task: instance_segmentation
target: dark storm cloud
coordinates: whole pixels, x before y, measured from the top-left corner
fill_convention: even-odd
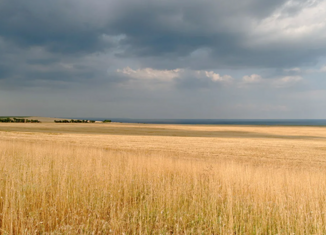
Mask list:
[[[96,53],[92,54],[87,57],[77,57],[74,55],[69,55],[63,56],[59,53],[53,53],[48,51],[43,47],[28,47],[30,48],[19,47],[11,42],[7,42],[2,39],[0,42],[0,90],[12,90],[50,88],[54,90],[63,89],[75,89],[82,86],[86,87],[93,86],[97,87],[104,85],[109,86],[116,83],[124,82],[126,78],[120,77],[114,73],[109,74],[107,70],[107,63],[100,63],[103,59],[98,57]]]
[[[1,0],[0,5],[0,53],[0,79],[24,84],[19,80],[38,81],[74,81],[89,84],[102,83],[105,76],[108,83],[122,83],[126,80],[106,71],[109,67],[112,71],[133,63],[140,67],[152,67],[162,69],[189,68],[194,70],[227,68],[232,69],[255,68],[270,68],[281,71],[285,68],[314,64],[318,59],[326,54],[326,46],[321,33],[312,32],[296,39],[291,38],[291,32],[284,35],[282,29],[277,26],[265,32],[263,21],[279,11],[276,20],[297,15],[304,9],[314,7],[322,1],[252,0],[235,1],[209,0],[182,0],[178,1],[166,0],[108,0],[60,0],[56,1],[44,0]],[[186,81],[180,81],[179,86],[192,87],[206,87],[211,85],[206,82],[190,78]],[[110,59],[106,64],[97,60],[90,62],[89,57],[96,57],[96,53],[100,53],[102,61]],[[32,52],[36,48],[41,48],[39,53]]]
[[[147,54],[157,55],[172,52],[189,53],[198,48],[203,47],[216,47],[220,51],[228,51],[242,40],[244,36],[241,27],[244,23],[240,21],[247,17],[257,19],[266,17],[285,1],[243,1],[239,2],[229,1],[207,1],[180,1],[176,2],[168,1],[153,1],[149,4],[143,0],[143,4],[139,4],[141,1],[134,3],[130,2],[125,8],[121,8],[119,15],[113,22],[111,28],[118,33],[123,33],[128,36],[126,42],[134,46],[140,55]],[[234,30],[232,24],[237,24]]]
[[[66,4],[60,5],[60,2],[54,3],[50,1],[41,1],[35,0],[31,1],[13,0],[2,0],[0,6],[0,32],[1,36],[9,40],[14,42],[23,47],[36,46],[45,46],[52,51],[64,53],[80,52],[90,52],[99,49],[98,40],[98,28],[88,27],[86,22],[75,22],[73,18],[67,17]],[[68,13],[73,15],[73,11]]]
[[[269,42],[258,46],[252,45],[248,46],[243,42],[250,41],[251,33],[256,29],[252,27],[252,22],[258,22],[268,17],[282,6],[287,1],[243,1],[239,2],[227,1],[192,1],[173,3],[169,1],[147,3],[147,2],[138,1],[134,3],[126,4],[126,8],[121,8],[120,14],[109,24],[114,33],[126,34],[126,39],[122,42],[128,45],[127,50],[121,55],[127,57],[154,57],[175,59],[181,57],[187,57],[193,52],[201,48],[208,48],[211,52],[203,66],[208,68],[227,67],[288,67],[316,62],[319,57],[325,55],[325,46],[318,38],[313,45],[306,42],[314,38],[315,34],[302,40],[281,39],[275,42]],[[296,14],[306,5],[307,1],[292,1],[292,5],[283,8],[279,17]],[[187,60],[180,66],[185,66],[191,61]]]
[[[214,58],[220,59],[227,55],[231,57],[239,57],[240,61],[228,59],[226,63],[244,64],[248,61],[251,67],[256,61],[266,65],[274,62],[267,59],[265,63],[261,62],[261,57],[267,54],[273,59],[282,57],[275,55],[274,48],[264,48],[262,53],[244,48],[241,43],[247,35],[244,28],[248,19],[261,20],[267,17],[284,4],[286,0],[268,1],[270,0],[220,1],[207,0],[201,1],[133,1],[129,0],[119,1],[106,1],[96,0],[91,3],[85,3],[85,1],[63,1],[33,0],[29,1],[17,0],[2,0],[0,7],[0,21],[5,23],[0,24],[0,31],[2,36],[14,41],[18,44],[27,46],[34,45],[45,45],[51,50],[62,53],[102,51],[109,46],[99,39],[102,34],[117,35],[121,34],[126,35],[125,44],[129,45],[126,55],[131,56],[160,56],[166,54],[171,54],[175,56],[185,56],[197,49],[203,47],[211,48],[214,52]],[[299,11],[292,9],[301,7],[299,0],[296,5],[287,8],[284,12]],[[252,61],[244,60],[247,55],[253,55]],[[280,46],[279,51],[285,49]]]

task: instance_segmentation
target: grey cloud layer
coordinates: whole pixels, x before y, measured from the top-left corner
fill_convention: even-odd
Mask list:
[[[127,57],[167,57],[172,58],[187,57],[193,52],[202,48],[207,48],[209,53],[206,63],[213,68],[227,66],[245,66],[264,67],[293,66],[312,61],[325,54],[325,43],[321,43],[317,35],[311,34],[297,41],[282,40],[274,42],[267,42],[258,46],[246,44],[255,38],[256,25],[282,8],[280,17],[287,17],[298,14],[305,7],[312,7],[316,4],[307,4],[312,1],[293,1],[284,8],[284,4],[288,1],[282,0],[273,1],[265,0],[224,1],[207,0],[201,1],[194,0],[171,1],[119,0],[103,1],[105,0],[83,1],[70,0],[66,1],[32,0],[28,1],[20,0],[3,0],[0,4],[0,21],[5,23],[0,24],[0,32],[2,37],[15,42],[19,46],[27,47],[35,45],[44,46],[50,51],[63,54],[78,53],[89,53],[108,50],[114,45],[102,40],[101,35],[125,35],[125,39],[119,41],[124,50],[120,55]],[[315,39],[315,45],[307,44]]]
[[[293,92],[304,90],[302,76],[311,76],[320,92],[326,90],[324,82],[305,71],[316,69],[326,56],[326,0],[228,0],[92,0],[0,0],[0,93],[6,90],[6,99],[12,94],[23,97],[19,92],[46,97],[45,93],[27,93],[44,89],[52,90],[53,99],[69,99],[86,95],[90,105],[99,101],[125,102],[125,106],[119,106],[117,102],[111,105],[117,110],[127,114],[122,108],[136,110],[147,102],[148,107],[166,107],[168,103],[175,103],[170,109],[172,113],[178,109],[177,104],[189,107],[183,114],[200,113],[192,110],[192,105],[188,101],[204,108],[204,103],[216,102],[215,108],[228,112],[228,107],[234,107],[233,114],[242,113],[241,109],[260,107],[269,102],[271,111],[292,113],[283,107],[282,98],[275,98],[279,93],[286,97],[296,97]],[[139,80],[116,71],[129,67],[143,76],[146,68],[153,69],[146,72],[160,74],[164,71],[183,70],[182,74],[176,79],[169,79],[169,84],[159,79]],[[231,87],[223,85],[216,74],[224,75],[228,74],[236,80]],[[292,88],[283,85],[292,83],[301,84]],[[212,108],[205,114],[210,115],[215,114]],[[215,71],[207,77],[205,71]],[[305,93],[313,97],[313,90]],[[287,101],[286,105],[292,105],[295,101]],[[247,81],[240,80],[247,75]],[[260,104],[250,105],[252,101]],[[283,91],[274,91],[281,87]],[[261,92],[263,85],[266,92]],[[155,100],[155,105],[148,103]],[[266,93],[270,95],[261,99]],[[202,96],[197,99],[194,94]],[[199,71],[200,76],[193,71]]]

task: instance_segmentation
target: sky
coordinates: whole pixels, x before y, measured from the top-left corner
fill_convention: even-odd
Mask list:
[[[55,0],[0,0],[0,116],[12,115],[29,116],[70,117],[135,118],[206,119],[326,119],[326,0],[227,0]]]

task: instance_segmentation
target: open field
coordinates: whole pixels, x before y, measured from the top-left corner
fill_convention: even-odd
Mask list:
[[[44,123],[36,124],[2,123],[0,127],[0,234],[182,234],[326,234],[326,127],[271,127],[249,126],[155,125],[135,124],[64,124]]]

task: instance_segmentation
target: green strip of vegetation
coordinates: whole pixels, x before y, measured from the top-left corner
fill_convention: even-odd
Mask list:
[[[78,120],[72,119],[70,120],[66,119],[64,120],[54,120],[55,123],[94,123],[97,121],[91,120]],[[110,120],[106,120],[102,121],[104,123],[108,123],[112,121]]]
[[[93,120],[76,120],[72,119],[70,120],[54,120],[55,123],[95,123],[95,121]]]
[[[5,123],[40,123],[40,121],[38,120],[29,119],[21,118],[12,118],[9,117],[5,118],[0,118],[0,122]]]

